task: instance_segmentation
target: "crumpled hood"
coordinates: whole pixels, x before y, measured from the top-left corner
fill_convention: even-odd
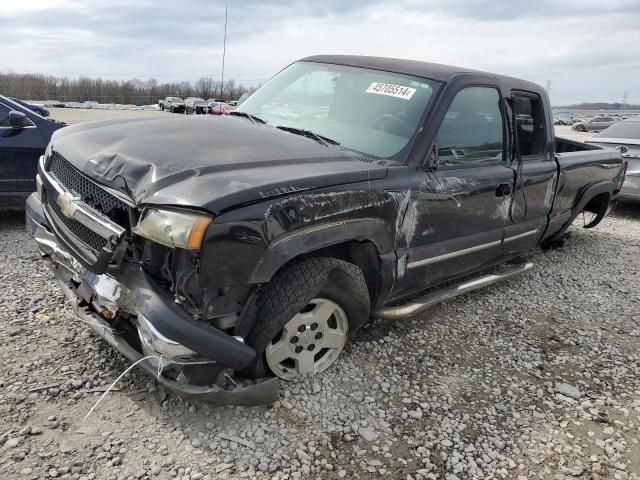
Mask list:
[[[214,213],[245,203],[304,190],[384,178],[387,167],[361,161],[335,148],[328,148],[312,140],[279,130],[267,125],[253,124],[247,119],[227,116],[219,117],[174,116],[152,119],[139,119],[84,123],[70,126],[56,132],[52,139],[52,148],[77,168],[97,182],[125,193],[138,204],[177,205],[204,208]]]

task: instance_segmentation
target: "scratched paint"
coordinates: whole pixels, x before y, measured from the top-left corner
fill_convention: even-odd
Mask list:
[[[511,196],[507,196],[502,199],[497,205],[495,209],[491,213],[491,218],[495,220],[496,219],[504,219],[508,218],[511,204]]]
[[[546,192],[545,191],[544,204],[545,208],[550,208],[553,200],[553,198],[555,191],[555,187],[554,182],[548,182]]]
[[[403,247],[408,248],[411,244],[416,232],[416,229],[419,218],[419,202],[415,200],[409,202],[404,217],[401,228],[397,233],[398,237],[398,241]]]
[[[408,262],[408,255],[403,255],[398,259],[397,266],[397,279],[402,279],[404,276],[406,271],[406,267]]]
[[[462,207],[462,199],[470,192],[477,190],[478,184],[475,180],[462,177],[443,177],[436,175],[430,175],[427,179],[422,182],[419,189],[427,199],[437,201],[446,201],[453,202],[457,208]]]
[[[396,192],[390,192],[370,190],[357,190],[353,191],[322,193],[310,193],[292,196],[270,205],[264,214],[264,218],[268,221],[276,215],[283,214],[298,222],[306,223],[314,221],[343,216],[354,212],[372,208],[380,208],[387,205],[391,205],[398,209],[401,195]]]

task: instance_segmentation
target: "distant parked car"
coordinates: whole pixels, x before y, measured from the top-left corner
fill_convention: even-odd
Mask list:
[[[19,99],[12,97],[8,97],[13,101],[29,109],[34,112],[43,117],[48,117],[50,113],[47,109],[40,105],[29,103]]]
[[[206,114],[208,108],[207,103],[204,99],[196,97],[188,97],[185,101],[185,105],[186,113],[189,114],[193,113],[196,114]]]
[[[614,124],[601,132],[591,139],[586,142],[601,147],[620,150],[623,158],[628,160],[626,177],[621,190],[620,198],[631,201],[640,202],[640,115]]]
[[[554,125],[558,125],[569,126],[574,125],[575,121],[572,117],[562,116],[557,116],[559,117],[554,117]]]
[[[66,104],[64,102],[57,100],[48,100],[43,102],[45,106],[55,108],[65,108]]]
[[[224,102],[209,102],[208,105],[208,113],[214,115],[223,115],[228,113],[234,110],[234,107]]]
[[[175,97],[167,97],[163,100],[159,101],[160,110],[164,111],[166,110],[172,113],[184,113],[185,109],[185,102],[181,98]]]
[[[610,117],[595,117],[593,118],[584,120],[577,122],[571,127],[573,130],[585,132],[588,131],[601,131],[607,128],[620,120]]]
[[[6,97],[0,96],[0,207],[4,208],[8,207],[23,206],[27,197],[36,190],[36,179],[38,158],[43,155],[53,133],[64,126],[65,124],[46,119],[20,103]]]

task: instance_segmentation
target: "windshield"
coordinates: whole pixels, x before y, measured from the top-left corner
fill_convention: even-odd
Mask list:
[[[338,142],[344,148],[370,156],[388,159],[400,155],[413,136],[438,84],[433,81],[406,75],[354,67],[308,62],[299,62],[293,64],[275,76],[243,102],[235,111],[254,115],[274,126],[306,130]]]
[[[173,102],[181,102],[182,100],[180,98],[174,97],[170,97],[166,100]]]
[[[617,123],[600,132],[596,137],[607,138],[640,139],[640,121],[636,120],[632,121],[625,121]]]

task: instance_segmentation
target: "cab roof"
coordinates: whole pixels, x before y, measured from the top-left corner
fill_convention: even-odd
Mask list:
[[[516,78],[460,67],[420,61],[382,57],[346,55],[317,55],[304,58],[299,61],[334,64],[380,70],[426,78],[442,82],[446,82],[456,75],[467,74],[473,74],[506,81],[513,88],[519,88],[539,92],[543,91],[542,87],[534,83]]]

